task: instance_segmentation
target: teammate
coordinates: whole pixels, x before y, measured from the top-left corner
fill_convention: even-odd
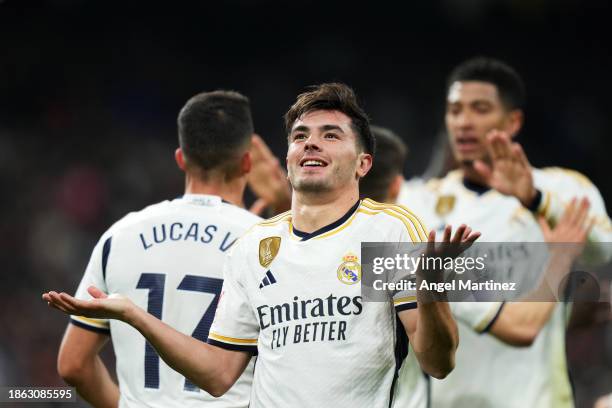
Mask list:
[[[398,152],[408,151],[405,143],[392,130],[372,126],[377,142],[377,154],[387,159],[384,165],[377,166],[381,161],[375,163],[371,172],[364,178],[360,192],[363,196],[377,196],[382,201],[393,203],[399,194],[397,184],[403,184],[408,192],[421,186],[419,179],[405,182],[401,173],[404,166],[404,156]],[[499,340],[513,346],[530,346],[549,318],[556,303],[540,301],[536,303],[509,302],[501,309],[494,324],[487,331]],[[580,253],[590,226],[586,220],[588,207],[579,203],[570,203],[561,220],[552,231],[542,219],[540,225],[544,229],[546,241],[558,243],[576,242],[576,246],[553,246],[554,261],[549,268],[549,276],[558,281],[568,273],[573,261]],[[411,354],[409,353],[400,370],[399,375],[401,386],[396,387],[396,394],[393,401],[395,407],[409,408],[416,407],[426,407],[430,392],[429,378],[410,362]],[[460,324],[469,324],[472,320],[476,326],[482,318],[479,314],[496,307],[500,303],[451,303],[451,309]],[[548,284],[545,282],[532,293],[527,295],[543,301],[546,297],[541,294]]]
[[[500,61],[478,57],[461,64],[451,74],[448,85],[446,124],[453,153],[460,167],[441,179],[431,180],[421,188],[404,188],[400,194],[399,203],[410,202],[428,223],[435,225],[458,222],[468,223],[482,231],[484,242],[531,242],[545,240],[534,215],[540,215],[553,225],[574,197],[587,197],[579,203],[578,213],[588,213],[593,222],[582,259],[591,263],[604,262],[610,258],[610,246],[603,244],[612,240],[610,224],[601,195],[585,177],[575,172],[556,168],[540,170],[531,168],[520,145],[512,140],[518,133],[523,123],[524,85],[515,70]],[[458,321],[462,342],[457,354],[457,368],[446,380],[433,382],[433,407],[572,407],[573,403],[565,356],[565,334],[566,310],[561,303],[546,303],[526,302],[507,304],[502,302],[480,303],[454,303],[453,312]],[[488,331],[499,337],[509,335],[511,344],[530,346],[522,349],[512,348],[492,337],[478,334]],[[525,256],[503,252],[509,265],[518,261]],[[526,278],[512,273],[520,272],[520,268],[505,270],[507,280]],[[530,250],[530,245],[523,245],[524,250]],[[525,328],[517,333],[516,326]]]
[[[369,198],[378,202],[395,203],[405,180],[403,176],[403,169],[408,151],[406,144],[393,132],[389,129],[378,126],[371,125],[371,130],[376,140],[377,155],[380,159],[374,161],[371,169],[365,177],[361,180],[360,187],[360,196],[363,198]]]
[[[351,89],[341,84],[322,84],[301,95],[285,116],[289,143],[287,166],[293,192],[291,211],[257,225],[234,246],[225,265],[223,291],[207,344],[177,332],[120,295],[107,296],[94,286],[88,289],[95,299],[88,301],[78,300],[64,293],[49,292],[42,296],[50,305],[66,312],[119,319],[137,328],[171,366],[214,395],[222,395],[242,372],[253,353],[259,352],[251,400],[251,407],[302,406],[368,407],[388,405],[398,367],[394,352],[397,324],[405,328],[421,367],[431,375],[442,378],[452,370],[454,353],[457,345],[456,327],[446,303],[434,301],[431,293],[419,291],[384,302],[364,302],[360,293],[360,241],[399,242],[421,242],[429,239],[428,255],[448,254],[448,244],[455,241],[464,250],[480,235],[462,225],[451,239],[450,227],[445,229],[442,247],[435,245],[435,233],[426,234],[425,228],[411,212],[402,207],[378,204],[367,200],[359,201],[358,183],[371,167],[374,144],[367,117],[359,106]]]
[[[196,95],[187,102],[178,115],[179,148],[175,152],[176,163],[185,174],[185,193],[182,197],[152,205],[138,212],[128,214],[105,232],[94,250],[75,297],[79,299],[90,299],[87,288],[93,285],[109,293],[120,292],[130,297],[134,303],[186,335],[206,342],[222,286],[222,265],[225,254],[239,236],[261,219],[240,207],[251,163],[249,150],[253,126],[248,99],[237,92],[215,91]],[[245,361],[248,367],[232,389],[218,399],[199,389],[191,382],[162,362],[152,346],[133,328],[117,320],[93,319],[73,314],[61,346],[58,359],[58,372],[69,383],[76,386],[78,392],[95,407],[167,407],[176,406],[248,407],[254,362]],[[110,333],[117,361],[118,389],[98,355],[99,351],[108,340]]]

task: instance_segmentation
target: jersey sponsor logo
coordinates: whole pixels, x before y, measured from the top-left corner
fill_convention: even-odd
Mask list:
[[[456,201],[456,197],[452,195],[443,195],[438,198],[435,209],[436,213],[440,216],[444,216],[450,213],[453,209]]]
[[[355,284],[361,281],[361,266],[358,261],[358,257],[353,253],[349,252],[343,258],[343,263],[341,263],[337,270],[337,276],[340,282],[349,285]]]
[[[273,349],[295,344],[314,342],[346,341],[349,332],[348,328],[352,321],[351,316],[358,316],[363,312],[362,296],[336,296],[332,293],[326,298],[301,299],[295,295],[292,301],[274,305],[263,304],[257,307],[257,312],[261,331],[271,330],[269,347]]]
[[[277,236],[266,238],[260,241],[259,248],[259,261],[262,267],[266,268],[270,265],[277,255],[280,248],[281,238]]]

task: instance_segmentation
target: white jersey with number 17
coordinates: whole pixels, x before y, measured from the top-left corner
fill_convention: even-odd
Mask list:
[[[107,293],[120,293],[126,295],[139,306],[181,332],[206,342],[222,286],[222,267],[226,252],[239,237],[260,218],[238,207],[222,201],[220,197],[204,195],[186,195],[181,198],[152,205],[138,212],[129,214],[115,224],[104,234],[95,248],[88,266],[76,294],[77,298],[90,299],[87,289],[92,284]],[[245,372],[228,393],[221,398],[215,398],[198,388],[164,363],[140,333],[125,323],[115,320],[110,321],[71,316],[71,323],[90,330],[110,333],[117,361],[117,372],[120,389],[120,407],[212,407],[225,408],[248,407],[254,362],[251,361]]]

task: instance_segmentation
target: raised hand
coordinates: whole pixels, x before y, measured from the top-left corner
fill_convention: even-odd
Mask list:
[[[590,203],[586,197],[579,200],[575,198],[570,201],[561,217],[553,228],[550,227],[544,217],[539,217],[538,221],[546,241],[551,244],[551,251],[560,250],[575,259],[581,254],[594,221],[588,219]],[[572,245],[563,245],[565,246],[556,245],[555,244],[572,243]]]
[[[588,216],[590,204],[587,198],[578,199],[574,198],[568,205],[555,226],[551,228],[542,216],[538,220],[549,249],[549,259],[542,286],[544,291],[537,292],[540,298],[545,298],[552,301],[562,299],[567,283],[570,278],[571,266],[583,251],[588,235],[593,224],[593,220],[589,220]],[[580,291],[588,291],[590,286],[584,286]]]
[[[131,309],[137,307],[127,297],[115,294],[109,296],[94,286],[89,286],[88,291],[93,298],[90,300],[83,300],[77,299],[63,292],[59,293],[54,291],[47,292],[42,295],[42,299],[47,302],[49,306],[57,309],[67,314],[96,318],[125,320],[128,313]]]
[[[481,233],[473,231],[469,226],[462,224],[457,230],[452,238],[452,226],[448,225],[445,227],[442,240],[440,243],[436,244],[436,236],[435,229],[429,232],[427,248],[425,255],[428,257],[456,257],[467,249],[480,237]]]
[[[489,154],[491,161],[490,165],[481,160],[474,161],[474,168],[483,178],[487,185],[503,194],[516,197],[524,206],[529,207],[536,195],[536,191],[533,180],[532,168],[520,144],[512,141],[509,135],[505,132],[497,130],[491,130],[487,136]]]
[[[428,282],[427,288],[433,288],[432,284],[438,284],[444,281],[444,270],[445,258],[454,258],[458,256],[472,245],[480,236],[480,232],[475,232],[463,223],[452,236],[452,226],[446,226],[443,235],[441,242],[436,243],[436,234],[434,230],[429,233],[425,258],[416,274],[417,280],[417,299],[420,304],[428,304],[432,302],[443,301],[447,301],[446,294],[436,289],[427,289],[423,290],[422,281]],[[442,260],[441,262],[437,261],[433,258],[438,258]],[[428,260],[434,259],[433,264]]]
[[[248,177],[248,184],[253,193],[259,198],[251,209],[251,211],[257,214],[261,213],[265,207],[271,207],[274,212],[278,213],[289,209],[291,201],[291,191],[285,170],[281,166],[279,161],[271,151],[260,136],[254,134],[252,138],[251,153],[252,163],[252,167]]]

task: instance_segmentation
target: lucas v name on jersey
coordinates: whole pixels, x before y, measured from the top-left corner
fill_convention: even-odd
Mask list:
[[[201,225],[196,222],[186,223],[176,222],[153,225],[150,232],[141,232],[139,235],[144,250],[147,250],[157,244],[180,241],[186,241],[199,242],[205,244],[211,243],[216,236],[219,228],[215,225]],[[222,233],[223,238],[219,245],[219,250],[223,252],[227,251],[232,245],[236,241],[237,237],[231,237],[231,233],[227,232],[224,236]]]

